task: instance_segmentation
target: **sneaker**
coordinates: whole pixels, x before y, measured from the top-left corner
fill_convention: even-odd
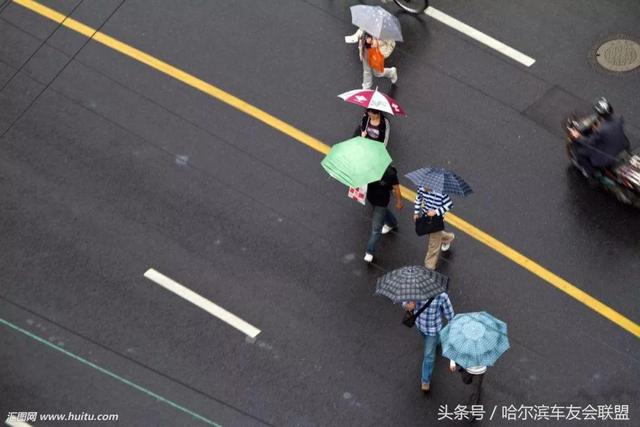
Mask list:
[[[422,383],[421,386],[421,390],[424,392],[428,392],[430,389],[430,383]]]
[[[364,257],[364,261],[368,263],[371,263],[373,260],[373,254],[366,252]]]
[[[398,79],[398,75],[396,66],[391,68],[392,74],[390,80],[392,84],[396,84],[396,83]]]
[[[455,235],[452,235],[452,239],[448,242],[441,245],[441,251],[445,252],[449,250],[450,248],[451,242],[455,239]]]
[[[353,34],[353,35],[346,36],[344,37],[345,41],[345,43],[352,44],[356,43],[358,42],[358,38],[357,35]]]
[[[381,231],[381,234],[387,234],[396,228],[392,227],[391,227],[385,224],[384,224]]]

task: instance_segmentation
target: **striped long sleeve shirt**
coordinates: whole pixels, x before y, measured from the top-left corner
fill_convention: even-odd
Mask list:
[[[448,195],[434,192],[426,192],[424,187],[419,187],[418,190],[414,205],[414,214],[418,215],[423,214],[430,210],[435,210],[438,215],[442,216],[453,207],[451,199]]]

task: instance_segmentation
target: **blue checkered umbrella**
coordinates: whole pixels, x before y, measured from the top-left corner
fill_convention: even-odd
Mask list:
[[[418,186],[427,187],[435,192],[451,195],[459,195],[464,197],[474,192],[463,179],[453,172],[442,168],[432,167],[425,167],[404,175]]]
[[[492,366],[497,360],[510,346],[507,334],[507,324],[485,312],[475,312],[458,314],[441,330],[440,335],[443,356],[455,361],[459,365],[465,368],[476,366]]]

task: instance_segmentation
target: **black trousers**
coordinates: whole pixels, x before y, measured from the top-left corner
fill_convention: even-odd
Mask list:
[[[484,376],[484,373],[479,375],[471,375],[472,379],[472,383],[470,384],[472,387],[472,392],[469,398],[468,406],[475,405],[479,405],[481,401],[482,384]]]
[[[469,373],[462,369],[460,371],[462,379],[464,383],[471,386],[471,393],[467,401],[467,409],[471,410],[473,405],[480,405],[481,400],[482,384],[484,378],[484,374],[475,375]],[[472,417],[469,421],[472,423],[476,421],[476,419]]]

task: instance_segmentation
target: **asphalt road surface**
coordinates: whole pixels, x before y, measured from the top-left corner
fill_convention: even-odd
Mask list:
[[[321,154],[281,131],[195,88],[9,0],[0,3],[0,383],[0,419],[12,412],[118,414],[118,421],[30,421],[32,425],[196,426],[200,425],[255,426],[465,425],[463,421],[437,418],[465,402],[469,392],[438,355],[430,395],[420,393],[421,336],[401,325],[402,309],[373,294],[376,277],[399,266],[423,263],[426,243],[412,232],[410,201],[405,201],[398,232],[384,237],[372,266],[362,261],[370,223],[370,211],[347,198],[344,186],[329,178],[320,166]],[[587,109],[591,99],[604,95],[625,118],[632,145],[640,143],[640,72],[612,75],[593,65],[593,47],[618,33],[640,39],[640,3],[634,0],[529,1],[483,0],[464,2],[440,0],[430,5],[536,59],[530,68],[429,17],[398,14],[405,38],[388,61],[400,71],[396,88],[380,78],[376,83],[400,102],[409,116],[391,119],[390,152],[401,175],[425,165],[445,166],[463,176],[476,191],[469,199],[454,199],[454,213],[617,312],[607,317],[460,230],[438,269],[451,278],[450,295],[456,312],[488,311],[508,324],[511,347],[486,374],[482,395],[486,418],[477,425],[565,425],[579,421],[526,419],[526,407],[553,406],[600,410],[590,425],[639,425],[639,385],[640,213],[587,185],[567,164],[560,125],[567,112]],[[354,32],[348,9],[355,1],[316,0],[222,1],[58,0],[41,3],[207,82],[329,145],[348,138],[362,115],[358,108],[341,102],[335,95],[361,85],[361,69],[355,46],[344,44],[344,36]],[[151,267],[261,329],[254,340],[143,276]],[[625,316],[628,328],[615,321]]]

